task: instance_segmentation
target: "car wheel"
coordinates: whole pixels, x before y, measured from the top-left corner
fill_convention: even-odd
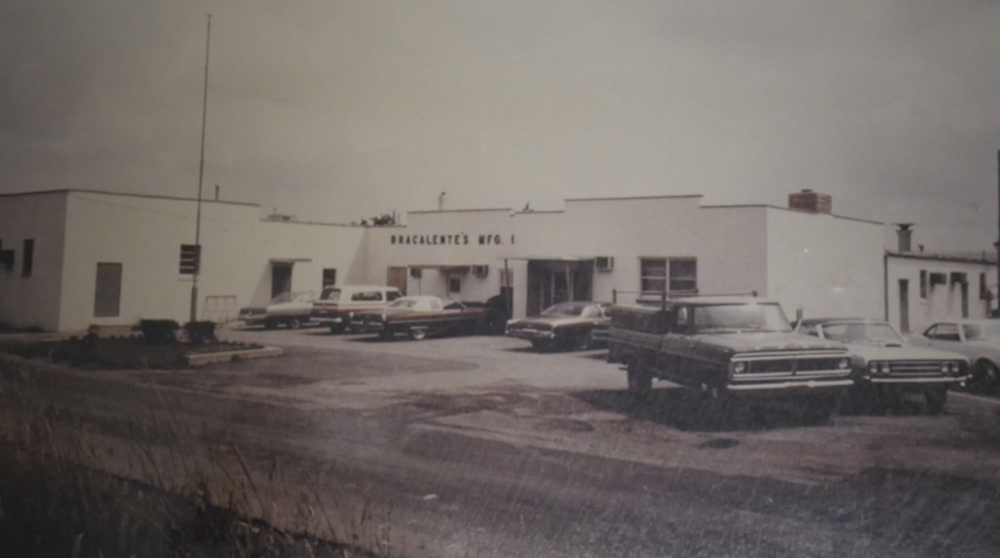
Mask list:
[[[264,328],[269,330],[278,328],[278,322],[275,320],[269,319],[264,321]]]
[[[942,413],[946,404],[948,396],[948,391],[947,386],[941,386],[926,390],[924,394],[928,413],[933,415],[937,415]]]
[[[652,375],[637,358],[629,361],[627,368],[628,389],[631,394],[638,396],[645,396],[649,394],[652,388]]]
[[[427,334],[427,327],[411,327],[409,330],[408,335],[411,340],[418,341],[425,339]]]
[[[534,349],[539,352],[546,352],[551,349],[552,345],[550,341],[544,340],[531,340],[531,344]]]
[[[297,317],[291,317],[287,322],[288,327],[292,329],[298,329],[302,327],[302,321]]]
[[[967,383],[969,391],[975,393],[992,393],[997,391],[1000,384],[1000,370],[994,362],[985,359],[977,362],[972,377]]]

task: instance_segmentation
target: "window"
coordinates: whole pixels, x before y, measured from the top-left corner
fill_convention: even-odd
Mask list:
[[[374,302],[383,300],[381,291],[360,291],[352,294],[351,301],[359,301]]]
[[[13,272],[15,265],[15,252],[12,250],[0,250],[0,272]]]
[[[322,288],[335,285],[337,276],[337,270],[328,268],[322,270]]]
[[[117,317],[120,313],[120,300],[122,276],[122,263],[98,263],[97,266],[94,317]]]
[[[449,293],[461,293],[461,278],[457,277],[451,277],[448,281],[449,289]]]
[[[640,262],[640,290],[644,293],[658,293],[667,290],[667,292],[697,292],[697,261],[691,258],[665,259],[642,258]]]
[[[936,324],[927,330],[925,334],[926,337],[932,339],[946,341],[952,341],[956,342],[960,341],[958,326],[955,324]]]
[[[22,277],[32,277],[33,263],[34,241],[33,239],[25,239],[23,244],[22,263],[22,268],[21,273]]]
[[[403,295],[398,291],[387,291],[386,296],[387,294],[387,298],[386,300],[391,302],[401,297]]]
[[[920,296],[921,300],[927,300],[928,284],[928,275],[926,270],[920,270],[919,274],[920,280],[919,279],[920,289]]]
[[[987,283],[987,273],[980,273],[979,278],[979,296],[980,300],[990,300],[991,298],[988,284]]]

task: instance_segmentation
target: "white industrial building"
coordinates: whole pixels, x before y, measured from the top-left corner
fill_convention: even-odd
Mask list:
[[[658,293],[756,293],[779,300],[790,315],[885,317],[912,330],[939,315],[986,316],[990,306],[979,298],[980,281],[996,275],[994,262],[950,259],[896,249],[886,251],[886,224],[832,215],[829,197],[807,191],[790,195],[790,207],[761,205],[703,206],[700,195],[566,200],[564,210],[515,212],[508,209],[409,211],[405,226],[371,227],[314,223],[262,216],[259,205],[203,199],[200,219],[201,269],[198,278],[198,318],[222,322],[234,318],[240,306],[262,303],[280,291],[320,290],[325,284],[375,283],[396,285],[410,294],[436,294],[466,301],[484,301],[506,291],[513,317],[521,317],[559,301],[588,299],[628,303],[658,300]],[[182,246],[195,244],[197,200],[76,190],[0,195],[0,323],[62,331],[82,330],[91,325],[130,324],[144,318],[188,319],[193,275],[180,272]],[[918,288],[923,277],[936,282],[925,291]],[[947,285],[938,282],[940,272],[947,275]]]

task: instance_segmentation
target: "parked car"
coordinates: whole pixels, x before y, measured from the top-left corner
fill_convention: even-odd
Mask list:
[[[282,324],[286,325],[290,328],[296,329],[309,322],[316,296],[313,292],[291,292],[280,294],[274,297],[265,306],[250,306],[242,308],[239,313],[238,319],[251,326],[261,325],[268,329],[273,329]]]
[[[566,302],[551,306],[538,315],[507,322],[507,335],[530,341],[535,350],[545,351],[553,347],[587,349],[602,341],[606,341],[606,332],[610,322],[610,304],[591,302]]]
[[[332,333],[342,333],[350,327],[351,321],[355,313],[381,310],[390,302],[402,297],[401,291],[394,287],[371,285],[343,285],[341,286],[329,286],[323,289],[318,300],[314,303],[312,311],[312,320],[329,328]]]
[[[752,398],[777,399],[797,398],[812,404],[808,408],[815,414],[826,417],[833,413],[840,398],[854,383],[851,377],[851,360],[847,348],[842,344],[794,333],[778,302],[749,297],[711,297],[707,296],[671,301],[662,308],[614,306],[607,361],[626,365],[629,391],[641,396],[650,390],[654,379],[666,380],[702,394],[722,412],[733,401]]]
[[[856,382],[852,400],[868,410],[885,411],[902,393],[919,392],[924,395],[929,413],[939,414],[946,404],[949,387],[965,381],[969,373],[969,360],[962,354],[911,345],[887,322],[878,320],[825,318],[803,320],[798,326],[798,332],[846,344],[851,353]]]
[[[468,334],[474,333],[486,327],[489,320],[487,308],[483,305],[472,306],[450,299],[445,299],[435,296],[410,296],[397,299],[381,310],[355,313],[351,322],[351,330],[369,333],[378,333],[381,340],[391,340],[398,334],[406,334],[411,340],[421,340],[427,337]]]
[[[934,323],[920,335],[910,336],[911,343],[961,353],[971,361],[971,376],[966,383],[971,391],[1000,393],[1000,327],[1000,322],[988,319],[978,320],[964,319],[962,320],[946,320]]]

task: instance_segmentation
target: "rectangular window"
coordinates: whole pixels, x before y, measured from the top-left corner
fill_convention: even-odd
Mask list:
[[[120,313],[120,301],[122,278],[122,263],[98,263],[97,268],[94,317],[117,317]]]
[[[979,296],[980,300],[988,300],[991,298],[990,295],[989,287],[987,283],[987,273],[980,273],[979,278]]]
[[[337,270],[328,268],[322,270],[322,287],[325,288],[336,284],[337,274]]]
[[[928,284],[928,275],[926,270],[920,270],[920,282],[919,280],[920,288],[920,296],[921,300],[927,300]]]
[[[32,277],[33,265],[34,241],[33,239],[25,239],[23,244],[22,263],[22,268],[21,273],[22,277]]]
[[[461,278],[457,277],[452,277],[448,279],[449,289],[449,293],[461,293]]]
[[[15,263],[15,252],[12,250],[0,250],[0,272],[7,272],[9,273],[14,271]]]
[[[663,292],[666,288],[668,293],[697,293],[697,260],[692,258],[642,258],[640,262],[640,291],[651,294]]]

